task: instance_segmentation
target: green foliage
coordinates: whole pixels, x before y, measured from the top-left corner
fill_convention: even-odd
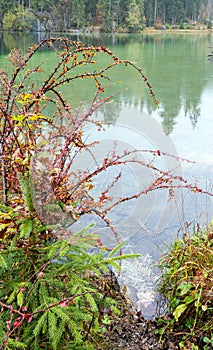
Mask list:
[[[16,15],[12,11],[8,11],[4,16],[3,21],[3,27],[5,30],[9,30],[13,29],[13,26],[16,20]]]
[[[3,29],[6,30],[21,31],[25,31],[32,30],[34,25],[35,25],[35,17],[33,13],[31,11],[20,6],[20,7],[12,9],[11,9],[7,12],[5,14],[3,18]]]
[[[180,22],[179,27],[179,29],[184,29],[184,25],[183,22]]]
[[[212,21],[210,19],[207,24],[207,28],[210,29],[212,29]]]
[[[72,27],[81,28],[85,25],[85,0],[73,0],[71,5],[72,9],[71,8],[72,13],[71,22]]]
[[[102,331],[102,316],[105,325],[106,321],[106,315],[101,316],[100,309],[106,306],[114,313],[114,300],[107,295],[105,290],[100,282],[104,272],[108,273],[109,264],[120,267],[116,262],[122,256],[118,256],[121,246],[114,249],[107,255],[103,245],[96,254],[90,254],[91,249],[97,245],[97,235],[88,233],[86,229],[76,234],[67,240],[61,239],[51,244],[47,242],[40,244],[38,238],[35,244],[29,245],[31,232],[27,229],[28,234],[23,235],[23,227],[29,222],[24,218],[19,230],[15,237],[16,243],[3,239],[0,243],[5,247],[1,251],[1,262],[0,277],[3,282],[0,289],[0,302],[2,309],[0,317],[0,343],[6,340],[7,327],[12,331],[9,340],[5,342],[5,349],[15,348],[22,349],[51,349],[55,350],[60,348],[67,349],[93,349],[93,337],[97,337]],[[123,255],[124,259],[130,257]]]
[[[186,234],[184,239],[175,241],[170,251],[163,256],[160,263],[160,268],[162,272],[158,287],[161,294],[165,299],[168,305],[168,311],[171,318],[159,319],[160,328],[157,332],[163,334],[167,332],[174,334],[181,332],[180,348],[188,349],[189,343],[192,349],[210,349],[213,335],[213,320],[212,316],[213,304],[213,234],[212,228],[210,226],[207,231],[202,231],[190,236]]]
[[[129,3],[128,7],[128,11],[126,20],[130,31],[135,32],[141,29],[142,29],[143,13],[141,13],[141,10],[139,4],[135,1],[137,0],[133,0]]]
[[[199,1],[190,0],[186,1],[177,0],[173,1],[163,0],[159,1],[153,0],[124,0],[120,1],[116,0],[69,0],[65,1],[53,0],[32,0],[28,2],[24,2],[24,7],[20,6],[18,9],[14,8],[14,1],[10,0],[0,0],[1,16],[3,19],[3,28],[7,30],[15,30],[17,31],[30,30],[34,27],[39,30],[50,30],[65,31],[71,28],[84,28],[84,26],[91,26],[91,31],[93,26],[98,26],[103,31],[126,31],[126,24],[128,23],[128,30],[135,31],[140,30],[145,18],[148,26],[152,26],[160,20],[163,24],[166,23],[172,25],[188,20],[199,21],[201,17],[204,23],[208,23],[208,28],[212,28],[208,13],[212,13],[212,3],[205,0]],[[37,23],[34,22],[36,17]]]

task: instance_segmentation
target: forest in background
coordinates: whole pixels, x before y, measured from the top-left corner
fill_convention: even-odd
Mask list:
[[[213,0],[0,0],[0,29],[4,30],[23,31],[66,31],[71,29],[88,30],[92,31],[99,30],[105,32],[137,32],[142,30],[146,27],[154,26],[157,29],[170,29],[168,28],[192,29],[196,27],[196,29],[212,28],[213,6]]]

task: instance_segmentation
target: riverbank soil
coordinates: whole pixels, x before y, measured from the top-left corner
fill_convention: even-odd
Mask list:
[[[168,347],[164,348],[159,344],[159,340],[155,334],[156,327],[156,322],[149,320],[145,320],[141,315],[129,316],[131,315],[126,315],[119,320],[115,323],[114,327],[109,335],[109,346],[108,350],[115,350],[119,349],[132,350],[149,350],[153,349],[157,350],[166,349],[179,349],[175,345],[172,347]]]
[[[153,349],[158,350],[177,350],[179,346],[172,341],[166,333],[165,336],[162,340],[162,346],[159,342],[160,335],[155,334],[158,327],[156,320],[148,319],[144,318],[141,311],[135,310],[133,304],[122,290],[120,287],[114,274],[111,272],[107,275],[102,276],[95,284],[99,283],[99,288],[106,291],[105,296],[113,298],[116,302],[116,307],[121,311],[119,315],[112,314],[110,309],[100,310],[101,316],[108,315],[110,320],[109,324],[106,327],[106,331],[103,336],[104,340],[104,344],[100,345],[100,350],[120,350],[118,349],[127,350],[149,350]]]

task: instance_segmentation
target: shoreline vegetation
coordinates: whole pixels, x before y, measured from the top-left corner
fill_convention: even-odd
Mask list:
[[[188,34],[195,33],[202,33],[200,34],[212,33],[213,31],[213,29],[206,29],[208,28],[202,29],[169,29],[159,29],[151,28],[147,28],[142,32],[151,34],[151,33],[155,34],[160,33],[175,33],[179,34],[184,33],[190,33]]]
[[[139,34],[160,34],[165,33],[181,34],[185,33],[192,34],[196,33],[197,34],[208,34],[213,33],[213,28],[196,28],[192,29],[182,28],[184,29],[176,28],[165,28],[157,29],[153,27],[147,27],[140,31],[133,32],[123,31],[104,32],[98,27],[88,27],[86,28],[80,29],[72,28],[68,29],[64,32],[55,30],[47,31],[43,30],[39,31],[31,31],[27,30],[27,31],[22,30],[22,31],[15,30],[13,31],[0,29],[0,33],[22,33],[20,32],[28,33],[32,32],[37,33],[51,33],[55,34],[59,33],[84,35],[89,34]]]
[[[122,34],[150,34],[175,33],[179,34],[184,33],[191,33],[189,34],[196,33],[204,33],[204,34],[213,32],[213,29],[203,28],[205,29],[180,29],[176,28],[166,29],[156,29],[153,27],[147,27],[140,31],[134,32],[120,31],[115,31],[111,33],[106,33],[102,31],[96,29],[94,30],[82,30],[71,29],[67,30],[66,33],[70,33],[75,34],[75,33],[80,34],[84,34],[82,35],[89,34],[119,34],[117,35]]]
[[[174,241],[166,253],[161,257],[159,265],[161,273],[157,286],[159,297],[158,301],[159,305],[155,319],[144,319],[140,309],[132,312],[131,305],[126,301],[127,308],[123,314],[116,319],[112,321],[112,330],[109,334],[110,350],[120,349],[137,350],[147,350],[151,349],[164,350],[176,350],[180,349],[187,350],[210,350],[213,346],[213,320],[212,316],[213,296],[213,231],[211,223],[204,231],[200,229],[196,232],[190,234],[187,231],[184,236]]]

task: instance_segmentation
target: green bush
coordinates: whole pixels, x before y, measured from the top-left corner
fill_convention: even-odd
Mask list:
[[[207,29],[212,29],[212,21],[210,19],[207,24]]]
[[[192,24],[188,24],[186,27],[186,29],[190,30],[194,29],[194,26]]]
[[[170,251],[163,256],[160,262],[160,267],[162,274],[158,287],[159,291],[166,301],[168,305],[169,318],[159,318],[160,328],[160,333],[164,334],[168,332],[173,337],[178,339],[180,348],[189,349],[211,349],[213,344],[213,319],[212,315],[213,305],[213,231],[211,227],[206,231],[201,231],[191,236],[186,234],[183,239],[176,240]]]
[[[3,28],[4,30],[21,31],[27,31],[32,30],[35,23],[36,19],[34,15],[31,11],[20,6],[16,9],[9,10],[4,16],[3,19]]]
[[[110,286],[107,287],[107,280],[103,283],[101,278],[109,273],[109,264],[116,269],[120,269],[119,260],[130,257],[130,255],[119,256],[119,252],[122,246],[118,246],[106,254],[105,247],[101,246],[98,237],[92,233],[88,233],[89,227],[74,235],[69,239],[60,239],[55,242],[44,240],[44,233],[49,229],[42,226],[38,219],[30,217],[21,219],[12,208],[1,205],[1,212],[9,224],[9,220],[18,228],[12,240],[8,233],[1,241],[0,270],[0,278],[2,282],[0,290],[0,303],[1,307],[0,322],[0,343],[5,350],[14,349],[25,349],[30,350],[49,349],[94,349],[96,341],[100,339],[103,344],[104,325],[105,317],[110,323],[110,317],[119,313],[116,303],[116,298],[110,296]],[[96,247],[97,252],[91,255],[91,249]],[[102,311],[105,309],[110,310],[110,316]],[[34,242],[32,238],[33,230],[36,237]],[[3,223],[0,228],[3,230]]]

